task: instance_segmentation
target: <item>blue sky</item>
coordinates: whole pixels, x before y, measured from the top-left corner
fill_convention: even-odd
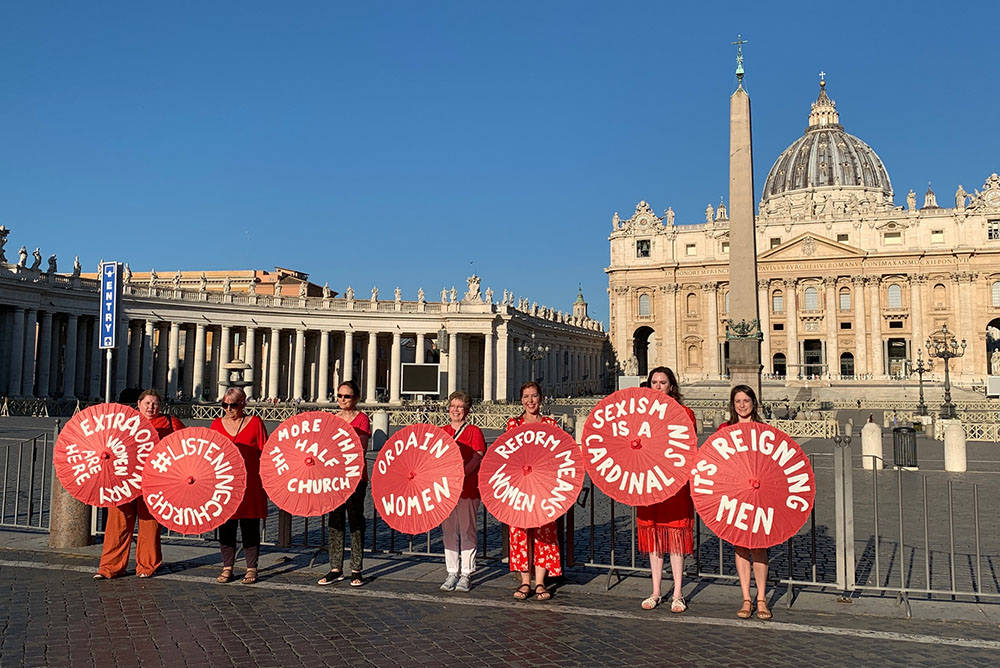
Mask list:
[[[476,271],[486,286],[567,310],[581,282],[594,316],[606,321],[608,244],[612,213],[628,217],[641,199],[660,212],[672,205],[679,223],[703,222],[705,205],[728,195],[728,97],[735,85],[733,40],[742,32],[753,115],[756,197],[772,162],[801,133],[823,69],[846,130],[871,144],[888,167],[899,205],[910,187],[922,194],[930,181],[945,205],[960,182],[970,192],[1000,167],[996,115],[1000,105],[995,50],[997,3],[837,3],[818,13],[807,3],[535,2],[266,2],[7,2],[0,9],[0,221],[13,230],[7,248],[9,260],[21,244],[58,255],[65,270],[76,254],[90,271],[101,258],[128,261],[135,271],[293,267],[341,292],[350,284],[362,295],[376,285],[385,296],[398,284],[410,300],[422,286],[430,298]]]

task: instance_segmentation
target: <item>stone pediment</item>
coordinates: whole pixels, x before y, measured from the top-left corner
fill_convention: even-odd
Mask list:
[[[866,253],[858,248],[837,242],[812,233],[805,233],[769,250],[758,255],[758,261],[773,260],[791,260],[865,257]]]

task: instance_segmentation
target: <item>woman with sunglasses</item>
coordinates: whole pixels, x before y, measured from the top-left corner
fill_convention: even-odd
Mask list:
[[[233,581],[238,527],[241,532],[246,563],[246,571],[241,583],[252,584],[257,581],[259,548],[261,540],[260,523],[268,514],[268,501],[259,475],[261,453],[268,436],[263,421],[257,416],[245,416],[246,394],[240,387],[230,387],[222,399],[223,416],[214,420],[210,428],[229,438],[238,448],[243,458],[246,470],[246,487],[242,501],[233,516],[217,530],[223,562],[223,569],[217,580],[220,584]]]
[[[364,506],[368,483],[367,461],[363,461],[362,477],[353,493],[346,502],[331,512],[328,517],[330,571],[318,581],[318,585],[325,586],[343,580],[344,541],[346,524],[345,520],[349,520],[351,532],[351,586],[359,587],[364,584],[362,575],[364,535],[367,521],[364,514]],[[361,442],[363,452],[367,452],[371,433],[371,428],[368,416],[356,408],[360,394],[360,388],[354,380],[348,380],[339,385],[336,396],[339,410],[336,414],[347,422],[355,431]]]

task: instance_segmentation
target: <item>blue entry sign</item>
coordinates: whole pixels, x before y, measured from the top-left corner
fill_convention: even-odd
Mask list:
[[[100,349],[110,349],[116,347],[117,322],[121,288],[119,278],[121,265],[116,262],[103,262],[100,267],[101,282],[100,287],[101,294],[100,323]]]

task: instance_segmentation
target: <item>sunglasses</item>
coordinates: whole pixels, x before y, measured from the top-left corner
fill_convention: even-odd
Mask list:
[[[237,408],[243,405],[242,403],[232,403],[222,402],[221,404],[222,408],[226,409],[233,408]]]
[[[353,394],[337,394],[337,398],[340,399],[344,399],[346,400],[355,398]]]

